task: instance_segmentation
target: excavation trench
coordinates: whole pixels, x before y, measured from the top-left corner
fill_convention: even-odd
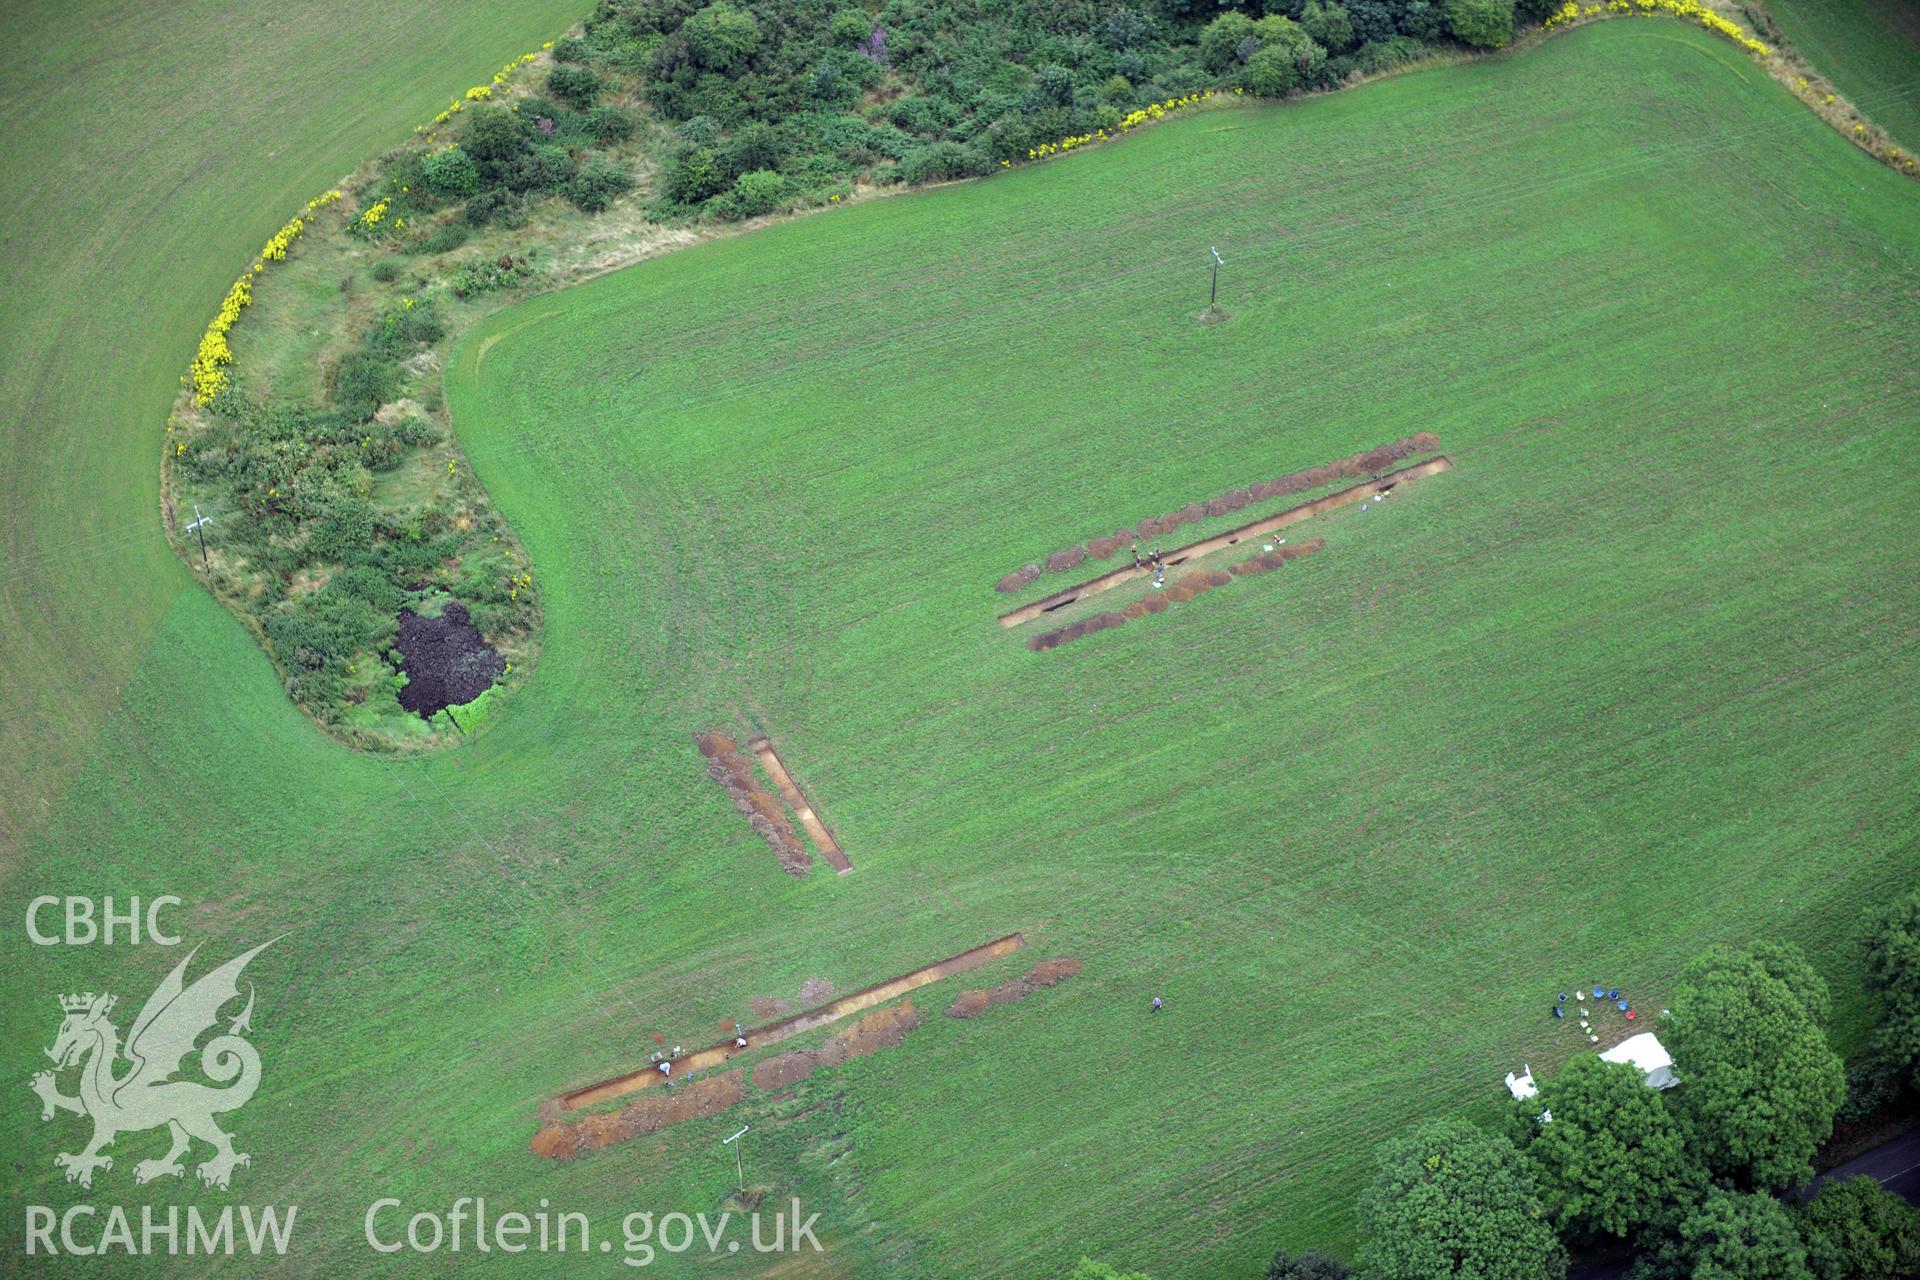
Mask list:
[[[1452,463],[1443,455],[1385,475],[1179,548],[1161,557],[1168,568],[1219,551],[1247,539],[1285,528],[1335,509],[1368,498],[1398,484],[1449,470]],[[1002,627],[1015,627],[1079,600],[1153,574],[1151,566],[1138,568],[1129,566],[1055,593],[999,616]]]
[[[851,864],[833,836],[817,815],[766,737],[758,737],[747,744],[775,785],[781,796],[817,848],[840,875],[852,871]]]
[[[742,1032],[747,1043],[743,1048],[730,1040],[689,1053],[673,1062],[673,1080],[726,1063],[730,1059],[823,1026],[939,980],[983,966],[993,960],[1023,949],[1024,937],[1016,932],[914,971],[769,1024]],[[558,1099],[561,1112],[575,1110],[666,1083],[670,1078],[651,1065],[632,1072],[566,1093]]]

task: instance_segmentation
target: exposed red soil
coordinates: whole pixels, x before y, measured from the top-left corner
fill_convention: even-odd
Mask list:
[[[1316,552],[1324,548],[1325,540],[1322,536],[1306,543],[1276,547],[1273,551],[1260,554],[1230,566],[1233,575],[1246,575],[1278,568],[1287,562]]]
[[[987,991],[976,989],[969,989],[960,993],[945,1012],[948,1016],[961,1019],[977,1016],[990,1006]]]
[[[1005,576],[996,583],[996,590],[1006,593],[1014,593],[1022,590],[1041,575],[1043,569],[1038,565],[1028,565]]]
[[[758,737],[748,744],[785,802],[822,855],[839,875],[852,871],[851,864],[835,838],[819,817],[766,737]],[[791,826],[786,830],[791,837]]]
[[[551,1104],[542,1104],[541,1125],[530,1145],[537,1155],[559,1160],[653,1133],[691,1119],[711,1117],[745,1099],[744,1070],[737,1069],[720,1075],[705,1077],[628,1104],[615,1111],[595,1112],[566,1119]],[[751,1082],[761,1090],[785,1089],[808,1078],[818,1069],[832,1067],[900,1044],[909,1032],[921,1025],[922,1017],[910,999],[898,1005],[875,1010],[844,1031],[830,1037],[816,1049],[787,1051],[754,1065]]]
[[[1233,565],[1230,572],[1221,570],[1196,571],[1182,576],[1163,590],[1132,603],[1120,614],[1104,613],[1028,638],[1029,650],[1040,653],[1110,626],[1121,625],[1127,620],[1162,611],[1174,603],[1185,603],[1212,589],[1233,582],[1235,577],[1277,568],[1288,561],[1311,554],[1324,548],[1325,538],[1316,538],[1310,542],[1282,547]]]
[[[1046,960],[1035,966],[1026,976],[1027,981],[1039,987],[1050,987],[1082,972],[1082,965],[1077,959],[1070,957],[1059,957]]]
[[[534,1152],[546,1158],[564,1160],[581,1153],[639,1137],[691,1119],[712,1116],[740,1102],[746,1095],[743,1071],[737,1070],[694,1081],[661,1094],[636,1101],[615,1111],[592,1113],[573,1120],[545,1124],[531,1141]]]
[[[752,1073],[755,1086],[767,1089],[784,1087],[809,1077],[817,1068],[838,1066],[847,1061],[899,1044],[909,1032],[921,1024],[922,1018],[910,999],[898,1005],[874,1011],[845,1031],[832,1036],[816,1049],[786,1052],[757,1065]]]
[[[562,1094],[559,1100],[563,1110],[573,1111],[616,1097],[674,1082],[727,1061],[892,1000],[925,985],[978,967],[1024,948],[1024,938],[1017,932],[884,982],[875,984],[833,1001],[743,1032],[749,1044],[741,1048],[730,1038],[676,1059],[672,1077],[664,1076],[651,1064],[617,1077]],[[756,1001],[750,1003],[758,1017],[761,1005]]]
[[[1135,531],[1119,531],[1112,538],[1097,539],[1052,553],[1045,559],[1044,572],[1065,572],[1081,564],[1089,555],[1105,560],[1135,536],[1148,539],[1162,537],[1180,525],[1241,510],[1254,503],[1290,493],[1302,492],[1345,478],[1356,478],[1377,474],[1395,462],[1417,454],[1435,452],[1440,446],[1437,435],[1422,432],[1333,462],[1233,490],[1202,503],[1191,503],[1172,514],[1140,520]],[[1029,565],[1000,579],[995,590],[1009,593],[1021,591],[1041,574],[1041,567]]]
[[[737,809],[774,852],[781,867],[793,876],[804,876],[810,871],[812,858],[800,840],[781,801],[761,786],[750,763],[730,737],[719,733],[695,734],[697,747],[708,760],[706,773],[726,793]]]
[[[1184,546],[1163,555],[1163,563],[1169,568],[1312,518],[1339,507],[1364,500],[1408,481],[1450,470],[1450,460],[1441,456],[1401,469]],[[999,620],[1003,627],[1014,627],[1033,620],[1076,601],[1152,574],[1152,568],[1127,566],[1070,587],[1000,615]],[[1052,648],[1056,642],[1030,647]]]
[[[816,1063],[812,1053],[805,1051],[788,1051],[761,1062],[754,1067],[752,1079],[755,1086],[762,1089],[771,1090],[789,1086],[809,1077],[815,1069]]]
[[[948,1017],[966,1019],[978,1016],[992,1006],[1015,1003],[1040,988],[1052,986],[1081,972],[1081,963],[1070,957],[1058,957],[1041,962],[1022,976],[987,990],[972,989],[962,992],[945,1011]]]

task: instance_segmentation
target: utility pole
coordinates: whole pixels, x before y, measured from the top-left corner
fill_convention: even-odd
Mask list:
[[[741,1158],[741,1147],[736,1146],[734,1150],[736,1155],[736,1169],[738,1181],[738,1190],[744,1193],[744,1181],[743,1164]],[[730,1145],[749,1131],[750,1126],[744,1125],[729,1138],[723,1139],[723,1145]]]
[[[210,568],[204,534],[204,526],[213,523],[213,517],[202,515],[196,502],[195,507],[196,520],[188,526],[188,531],[196,532],[203,558],[203,570],[210,575]]]
[[[1210,250],[1212,258],[1212,285],[1210,293],[1209,312],[1217,310],[1217,289],[1219,269],[1224,263],[1216,247],[1210,246]]]

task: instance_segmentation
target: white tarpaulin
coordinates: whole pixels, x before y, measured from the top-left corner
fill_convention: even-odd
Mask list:
[[[1643,1032],[1633,1036],[1599,1055],[1604,1061],[1631,1064],[1642,1072],[1648,1087],[1663,1089],[1672,1087],[1678,1082],[1671,1069],[1671,1057],[1652,1032]]]

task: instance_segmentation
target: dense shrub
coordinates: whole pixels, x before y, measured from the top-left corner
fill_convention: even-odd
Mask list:
[[[686,19],[681,29],[686,48],[697,65],[707,70],[724,73],[741,66],[758,48],[761,37],[760,27],[752,15],[735,8],[721,0],[717,0]]]
[[[786,193],[786,180],[777,172],[762,169],[744,174],[737,181],[731,195],[731,214],[742,219],[772,212],[779,207]]]
[[[874,26],[873,21],[864,10],[848,8],[835,12],[829,21],[827,31],[828,39],[835,45],[850,48],[868,38]]]
[[[386,313],[369,328],[364,338],[365,350],[385,359],[398,359],[410,355],[419,347],[436,342],[445,335],[445,327],[433,302],[406,300]]]
[[[1241,63],[1260,46],[1253,19],[1235,9],[1222,14],[1204,28],[1199,39],[1199,52],[1202,63],[1211,73],[1222,74]]]
[[[676,154],[666,167],[663,177],[664,192],[670,200],[686,205],[695,205],[726,188],[726,174],[713,149],[709,147],[690,147]]]
[[[561,64],[548,73],[547,88],[554,98],[577,110],[584,111],[590,108],[605,86],[600,77],[585,67]]]
[[[334,405],[356,420],[363,421],[371,417],[380,406],[394,398],[398,389],[398,372],[393,362],[366,351],[356,351],[344,356],[335,366],[329,380],[329,395]]]
[[[421,162],[421,180],[430,190],[447,197],[466,197],[478,190],[480,182],[479,170],[472,158],[459,146],[451,145],[426,155]]]
[[[403,270],[403,265],[398,259],[386,258],[375,262],[368,272],[374,280],[383,283],[389,283],[399,278]]]
[[[616,162],[604,157],[594,157],[585,162],[567,186],[567,197],[580,209],[589,213],[597,213],[605,209],[612,201],[632,188],[633,180],[630,174]]]
[[[596,143],[604,146],[624,141],[631,137],[636,129],[631,116],[616,107],[604,106],[595,108],[586,115],[582,130]]]
[[[1334,0],[1308,0],[1299,19],[1300,24],[1311,38],[1330,52],[1344,52],[1355,44],[1354,28],[1348,10]]]
[[[434,227],[425,235],[404,247],[405,252],[420,255],[436,255],[457,249],[464,245],[470,237],[472,231],[466,224],[455,222]]]
[[[946,141],[934,143],[916,150],[900,163],[897,173],[900,181],[913,185],[979,175],[988,171],[993,165],[984,154],[956,142]]]
[[[528,205],[525,197],[500,189],[492,189],[478,194],[467,202],[463,212],[464,221],[471,226],[484,226],[495,222],[509,229],[515,229],[525,224],[528,214]]]
[[[1512,39],[1514,28],[1514,0],[1446,0],[1447,19],[1452,34],[1466,44],[1486,48],[1502,48]]]
[[[502,256],[498,259],[472,259],[462,264],[454,273],[450,281],[450,286],[457,297],[466,298],[507,288],[520,282],[530,273],[526,260]]]
[[[1308,37],[1300,27],[1289,22],[1290,31],[1281,39],[1263,46],[1252,55],[1242,69],[1240,79],[1248,91],[1264,96],[1278,97],[1318,81],[1326,65],[1325,51]]]

